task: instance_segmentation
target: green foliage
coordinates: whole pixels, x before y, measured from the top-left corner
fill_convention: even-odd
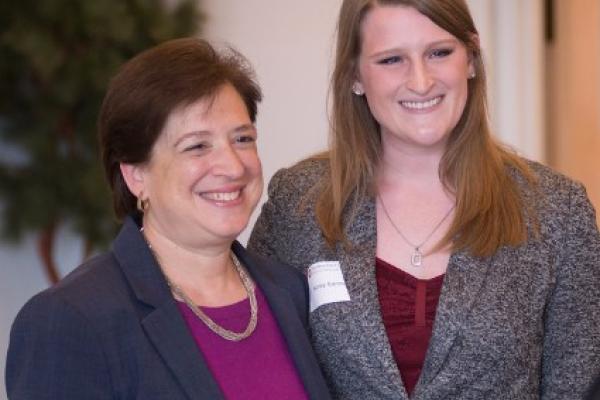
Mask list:
[[[122,63],[140,51],[166,40],[195,34],[202,19],[197,9],[198,0],[17,0],[0,2],[0,202],[3,206],[2,231],[7,239],[19,240],[25,233],[40,230],[60,221],[67,221],[94,247],[104,246],[113,236],[116,228],[109,191],[102,172],[96,136],[97,114],[109,80]]]

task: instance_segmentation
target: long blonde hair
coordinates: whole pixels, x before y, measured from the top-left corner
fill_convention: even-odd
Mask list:
[[[504,148],[492,138],[488,121],[485,71],[474,23],[464,0],[344,0],[339,15],[335,67],[330,88],[332,97],[330,145],[327,155],[330,171],[321,184],[316,206],[316,215],[323,234],[330,246],[338,242],[347,243],[343,222],[346,211],[352,216],[361,200],[376,193],[375,176],[382,152],[379,125],[372,115],[364,96],[354,96],[351,90],[356,74],[361,45],[360,26],[366,14],[374,6],[411,6],[461,41],[466,47],[475,69],[475,77],[469,80],[467,102],[460,120],[449,136],[448,145],[439,167],[440,178],[444,185],[455,194],[457,203],[454,219],[447,233],[437,246],[450,245],[452,250],[468,249],[475,256],[490,256],[502,245],[517,245],[527,241],[526,211],[517,185],[508,172],[512,168],[530,182],[535,180],[528,166],[512,152]]]

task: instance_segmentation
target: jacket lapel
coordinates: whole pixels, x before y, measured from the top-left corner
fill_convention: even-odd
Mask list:
[[[187,397],[191,400],[201,398],[224,399],[185,323],[170,292],[167,284],[137,225],[132,219],[128,218],[125,222],[121,231],[113,244],[113,251],[125,276],[138,300],[151,307],[139,307],[147,313],[141,319],[141,325],[156,349],[181,386]]]
[[[483,286],[492,259],[480,259],[472,256],[465,252],[459,252],[451,255],[438,305],[431,339],[419,382],[415,394],[419,392],[418,388],[431,382],[442,368],[456,338],[469,315],[471,309]]]
[[[160,354],[177,379],[190,400],[202,398],[217,399],[224,399],[204,360],[189,332],[176,306],[165,305],[154,311],[143,320],[142,324],[149,337]]]
[[[337,249],[337,255],[353,306],[353,317],[355,321],[351,328],[353,331],[352,335],[358,338],[368,338],[372,351],[369,358],[365,360],[370,375],[375,370],[385,384],[378,389],[389,398],[408,400],[408,396],[404,387],[396,364],[382,319],[375,270],[375,264],[377,237],[377,227],[375,202],[373,198],[368,198],[360,204],[354,219],[346,222],[348,238],[352,245],[348,250],[339,245]]]
[[[320,372],[314,368],[319,365],[307,336],[306,328],[295,312],[291,313],[290,310],[298,309],[287,290],[279,285],[258,265],[247,255],[246,251],[237,241],[233,247],[236,254],[245,266],[263,293],[272,311],[287,345],[299,375],[310,398],[315,399],[322,399],[329,398],[328,390],[322,379]],[[308,304],[305,311],[308,312]]]

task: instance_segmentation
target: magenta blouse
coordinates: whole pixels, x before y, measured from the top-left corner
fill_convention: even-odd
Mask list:
[[[258,321],[256,329],[249,337],[238,342],[229,341],[212,332],[183,302],[178,302],[178,306],[197,344],[207,363],[208,367],[226,399],[255,400],[281,399],[304,400],[308,397],[276,321],[266,300],[260,289],[256,286],[256,293],[258,308]],[[214,322],[227,329],[237,332],[243,331],[247,326],[250,315],[249,299],[223,307],[205,307],[201,308]]]

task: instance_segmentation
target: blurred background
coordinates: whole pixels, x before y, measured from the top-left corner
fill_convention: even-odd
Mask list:
[[[326,103],[337,12],[342,0],[162,0],[124,0],[93,2],[70,0],[22,0],[0,4],[0,207],[3,234],[0,245],[0,371],[3,375],[10,325],[17,311],[31,296],[65,274],[104,245],[115,228],[94,145],[95,114],[109,76],[121,62],[142,49],[172,37],[191,35],[206,37],[217,43],[233,45],[252,62],[265,95],[258,114],[259,147],[266,181],[279,169],[326,147],[328,123]],[[600,208],[600,0],[468,0],[480,34],[488,70],[490,107],[493,128],[499,138],[525,156],[544,163],[584,183],[596,208]],[[2,378],[0,399],[6,399]]]

